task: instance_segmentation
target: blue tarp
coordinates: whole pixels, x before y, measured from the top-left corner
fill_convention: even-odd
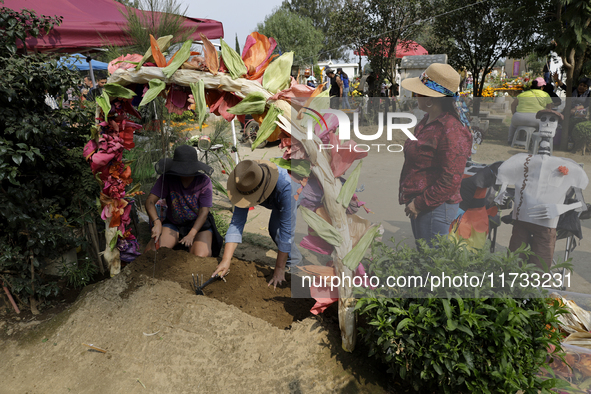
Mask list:
[[[89,71],[89,64],[86,60],[86,55],[78,54],[71,54],[60,59],[60,63],[66,66],[70,69],[77,69],[81,71]],[[100,70],[108,70],[108,63],[101,62],[96,60],[92,60],[93,71]]]

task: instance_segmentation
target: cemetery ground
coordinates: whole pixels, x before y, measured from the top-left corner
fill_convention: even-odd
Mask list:
[[[367,350],[359,335],[357,349],[351,354],[342,351],[335,305],[316,317],[309,312],[313,299],[291,299],[290,281],[298,281],[296,274],[290,277],[287,285],[274,290],[266,285],[275,261],[275,248],[267,234],[268,210],[258,207],[250,213],[245,242],[238,248],[227,283],[217,282],[205,289],[206,296],[196,296],[190,289],[191,274],[209,276],[218,262],[213,258],[200,259],[182,251],[163,250],[144,254],[114,278],[105,278],[79,291],[69,290],[35,317],[25,310],[19,316],[6,306],[0,312],[1,393],[208,393],[212,392],[365,393],[405,392],[402,388],[389,380],[385,368],[367,356]],[[359,212],[362,216],[385,225],[384,241],[413,243],[410,225],[397,201],[398,179],[404,159],[401,153],[379,152],[365,157],[360,182],[365,190],[358,195],[374,213]],[[524,150],[507,147],[505,143],[508,123],[490,127],[474,159],[485,164],[503,160]],[[591,226],[582,221],[584,240],[572,254],[574,270],[571,291],[587,292],[591,278],[590,258],[591,254]],[[240,148],[241,158],[268,158],[282,155],[279,147],[271,144],[266,148],[252,152],[246,147]],[[511,232],[510,226],[502,225],[499,230],[497,251],[505,251]],[[588,174],[591,167],[591,156],[555,151],[555,155],[565,156],[584,163]],[[322,264],[328,259],[303,251],[307,264]],[[296,241],[300,241],[307,231],[306,226],[298,221]],[[559,260],[564,252],[564,241],[559,241],[555,255]],[[587,201],[591,201],[590,188],[584,192]]]

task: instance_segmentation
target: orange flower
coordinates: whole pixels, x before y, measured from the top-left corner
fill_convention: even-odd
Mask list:
[[[565,166],[559,166],[558,169],[558,171],[564,175],[568,175],[569,169]]]

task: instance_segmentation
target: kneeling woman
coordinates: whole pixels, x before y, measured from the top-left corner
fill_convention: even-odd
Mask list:
[[[213,172],[212,168],[198,160],[196,149],[190,146],[184,145],[176,148],[173,159],[168,158],[160,160],[156,165],[157,173],[162,174],[155,183],[145,203],[146,210],[153,224],[152,233],[153,242],[162,247],[172,248],[179,242],[190,250],[192,254],[202,257],[212,256],[212,241],[217,233],[213,218],[209,211],[212,205],[212,184],[209,176]],[[167,208],[166,216],[163,221],[159,216],[156,207],[156,202],[162,198],[166,198]],[[213,255],[219,254],[219,249],[214,246]]]

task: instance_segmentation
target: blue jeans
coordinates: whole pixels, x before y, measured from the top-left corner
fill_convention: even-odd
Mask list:
[[[345,109],[350,109],[351,107],[349,103],[349,97],[348,99],[349,92],[349,88],[347,87],[346,89],[344,86],[343,90],[342,103],[342,108]]]
[[[419,239],[424,239],[430,246],[436,235],[447,235],[449,232],[449,228],[452,222],[455,218],[458,212],[459,204],[449,204],[445,203],[431,211],[421,212],[416,219],[411,219],[412,231],[416,241]]]
[[[295,234],[297,211],[299,204],[299,202],[292,198],[291,201],[291,219],[290,224],[291,230],[290,234],[291,251],[288,256],[286,267],[292,268],[298,265],[302,259],[302,255],[295,241]],[[276,240],[280,229],[279,211],[273,210],[272,211],[269,222],[269,234],[274,242],[277,244]],[[301,186],[292,179],[291,178],[292,195],[295,194],[295,190]]]

